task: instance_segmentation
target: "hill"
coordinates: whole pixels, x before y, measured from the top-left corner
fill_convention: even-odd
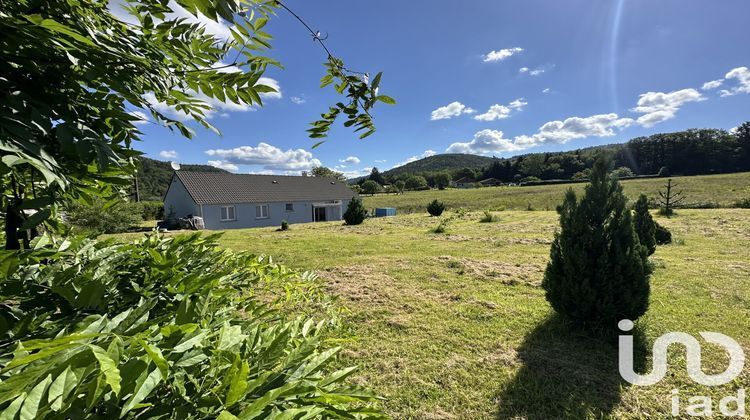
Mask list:
[[[142,201],[161,201],[170,183],[173,171],[169,162],[160,161],[144,157],[140,157],[140,167],[138,175],[139,190]],[[193,165],[187,164],[181,166],[181,170],[188,171],[227,172],[225,170],[206,165]]]
[[[391,176],[395,175],[425,172],[452,171],[465,168],[478,169],[486,167],[492,163],[495,158],[483,156],[467,154],[439,154],[414,161],[392,169],[384,173]]]

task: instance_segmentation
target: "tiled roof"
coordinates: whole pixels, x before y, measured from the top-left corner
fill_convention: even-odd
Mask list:
[[[241,174],[209,172],[175,171],[175,175],[183,184],[197,204],[219,204],[312,201],[349,200],[356,194],[342,182],[330,178],[314,177]]]

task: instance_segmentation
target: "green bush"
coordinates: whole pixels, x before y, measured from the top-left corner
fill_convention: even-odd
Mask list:
[[[640,243],[633,227],[632,216],[626,205],[626,199],[617,178],[608,174],[608,163],[603,159],[599,159],[592,170],[590,184],[586,186],[583,198],[578,200],[573,190],[569,189],[562,205],[558,207],[561,229],[555,236],[551,249],[549,262],[544,275],[543,284],[547,299],[555,311],[581,326],[595,330],[613,331],[621,319],[635,320],[645,313],[648,307],[650,268],[647,250]]]
[[[442,234],[446,232],[447,231],[448,219],[440,221],[440,222],[436,227],[431,230],[432,233],[438,234]]]
[[[656,250],[656,242],[655,235],[656,225],[649,211],[648,202],[646,195],[641,194],[634,207],[635,212],[633,220],[635,230],[638,236],[641,245],[645,246],[649,255],[653,254]]]
[[[480,223],[492,223],[498,221],[498,219],[496,215],[495,215],[490,211],[485,211],[483,215],[480,219]]]
[[[353,197],[349,203],[346,211],[344,214],[344,220],[347,225],[357,225],[361,224],[366,219],[367,213],[365,209],[361,200],[355,197]]]
[[[281,231],[285,231],[289,230],[289,224],[286,220],[282,220],[280,228]]]
[[[430,215],[433,216],[439,216],[443,213],[445,209],[445,205],[441,202],[440,202],[436,199],[435,199],[427,206],[427,210]]]
[[[120,233],[125,232],[134,227],[139,225],[143,220],[143,215],[144,211],[141,203],[123,202],[108,203],[96,197],[90,204],[78,202],[73,202],[66,206],[65,215],[65,221],[77,231],[82,232],[89,232],[97,234],[108,233]]]
[[[747,209],[750,208],[750,198],[746,198],[746,199],[739,200],[736,202],[735,202],[733,207],[739,208],[743,208]]]
[[[164,218],[164,203],[160,201],[141,201],[142,211],[142,217],[144,221],[163,220]]]
[[[322,338],[327,322],[284,315],[291,302],[316,301],[324,305],[320,285],[312,275],[304,275],[248,254],[238,254],[217,248],[217,235],[205,237],[195,233],[166,239],[153,234],[131,244],[71,239],[29,252],[0,252],[5,281],[0,284],[4,309],[0,314],[0,418],[52,418],[176,418],[183,419],[300,418],[306,416],[354,418],[354,413],[373,418],[381,415],[367,405],[377,399],[370,391],[344,383],[353,368],[329,369],[339,349],[326,346]]]
[[[665,227],[661,225],[657,222],[655,222],[655,240],[657,245],[664,245],[672,243],[672,235],[670,231]]]

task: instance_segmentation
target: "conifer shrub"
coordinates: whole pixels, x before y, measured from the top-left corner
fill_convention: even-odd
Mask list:
[[[672,243],[672,235],[670,231],[665,227],[661,225],[657,222],[655,222],[655,240],[657,245],[664,245]]]
[[[365,220],[367,213],[365,209],[361,200],[355,197],[353,197],[349,203],[346,211],[344,214],[345,225],[357,225],[361,224]]]
[[[655,237],[656,225],[649,211],[647,198],[645,195],[641,194],[634,207],[635,214],[633,219],[635,230],[638,236],[641,245],[645,246],[649,255],[653,254],[656,249],[656,241]]]
[[[649,279],[651,268],[648,262],[648,251],[640,243],[633,226],[632,216],[617,178],[608,174],[609,162],[600,158],[595,164],[583,197],[579,200],[572,189],[568,190],[563,203],[558,208],[561,229],[555,236],[551,249],[550,261],[544,274],[543,285],[547,299],[555,311],[579,325],[592,330],[613,330],[621,319],[635,320],[647,311],[650,290]]]
[[[433,216],[439,216],[443,213],[445,209],[445,205],[441,202],[436,199],[435,199],[427,206],[427,210],[430,215]]]
[[[491,223],[495,222],[499,220],[497,216],[490,211],[489,210],[484,212],[483,216],[480,218],[479,222],[482,223]]]
[[[285,231],[289,230],[289,224],[286,220],[282,220],[280,228],[281,231]]]

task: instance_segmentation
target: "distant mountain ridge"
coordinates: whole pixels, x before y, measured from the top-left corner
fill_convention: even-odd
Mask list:
[[[435,172],[447,170],[456,170],[464,168],[479,169],[487,166],[492,163],[495,158],[477,155],[467,154],[439,154],[426,157],[389,170],[384,172],[387,175],[399,175],[405,173],[428,172]]]
[[[141,157],[139,159],[141,167],[138,172],[138,181],[141,200],[148,201],[161,201],[170,183],[173,171],[169,162],[162,161]],[[180,166],[182,171],[226,172],[228,171],[207,165],[184,164]]]

